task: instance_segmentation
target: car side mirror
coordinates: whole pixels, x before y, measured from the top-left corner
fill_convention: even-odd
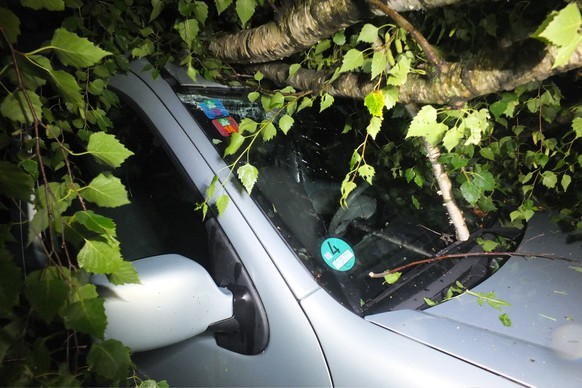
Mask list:
[[[104,304],[108,322],[105,333],[105,339],[117,339],[136,352],[154,349],[173,344],[193,337],[207,330],[211,324],[233,317],[233,295],[228,289],[218,287],[205,269],[193,260],[176,254],[167,254],[133,261],[140,278],[140,284],[112,285],[104,275],[96,275],[91,279],[105,300]]]

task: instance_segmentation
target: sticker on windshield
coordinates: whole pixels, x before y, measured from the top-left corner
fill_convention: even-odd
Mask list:
[[[321,244],[321,254],[327,265],[336,270],[341,271],[348,271],[355,265],[355,255],[352,248],[344,241],[338,238],[328,238]]]
[[[200,106],[206,116],[211,120],[220,117],[229,116],[229,113],[220,101],[215,99],[208,99],[200,103]]]
[[[238,132],[238,124],[233,118],[229,116],[230,117],[225,117],[212,120],[212,123],[222,136],[229,137],[233,133]]]

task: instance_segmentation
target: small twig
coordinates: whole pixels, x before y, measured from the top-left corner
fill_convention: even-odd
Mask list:
[[[462,258],[470,257],[505,256],[535,257],[553,260],[561,260],[571,262],[575,261],[574,260],[564,257],[555,256],[546,254],[522,253],[518,252],[471,252],[467,253],[451,254],[438,256],[413,262],[379,273],[370,272],[369,275],[372,278],[382,278],[385,276],[395,272],[399,272],[405,269],[418,265],[426,264],[447,259]]]
[[[408,20],[385,4],[378,0],[368,0],[368,3],[382,11],[396,23],[400,27],[410,34],[422,49],[426,55],[431,64],[436,67],[439,72],[442,70],[446,63],[437,53],[432,46],[426,39]]]

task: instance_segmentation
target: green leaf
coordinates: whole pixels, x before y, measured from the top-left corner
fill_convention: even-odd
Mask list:
[[[492,173],[486,170],[481,169],[477,168],[474,177],[473,182],[480,190],[485,191],[493,191],[495,188],[495,179]]]
[[[340,190],[341,195],[340,202],[340,203],[342,207],[346,207],[347,205],[346,201],[349,194],[357,187],[356,183],[350,181],[350,176],[348,173],[342,182]]]
[[[413,119],[407,133],[406,138],[413,137],[425,137],[431,145],[436,146],[441,138],[448,128],[444,123],[437,123],[437,112],[435,108],[429,105],[425,105]]]
[[[499,319],[503,325],[507,327],[511,327],[512,325],[511,319],[509,317],[507,313],[504,313],[499,316]]]
[[[373,43],[377,40],[378,36],[378,27],[368,23],[366,23],[362,28],[359,35],[357,40],[360,41],[368,43]]]
[[[394,87],[387,87],[383,89],[382,90],[384,97],[384,105],[388,111],[389,110],[392,109],[396,104],[399,101],[398,88]]]
[[[0,112],[4,117],[21,124],[32,124],[35,118],[40,121],[42,116],[42,104],[39,96],[34,92],[29,90],[25,92],[23,91],[19,91],[15,93],[11,93],[6,96],[0,105]]]
[[[329,39],[324,39],[317,44],[315,48],[315,54],[317,55],[322,53],[331,47],[331,43]]]
[[[437,305],[437,303],[426,297],[423,298],[423,299],[426,305],[430,307]]]
[[[245,25],[251,18],[255,12],[256,4],[256,0],[236,0],[236,11],[238,15],[242,25]]]
[[[194,13],[196,17],[196,18],[200,23],[200,25],[204,25],[208,17],[208,6],[205,2],[201,1],[195,1],[194,6]]]
[[[260,96],[260,93],[257,91],[252,91],[254,92],[250,92],[247,97],[250,102],[252,103],[256,101]],[[244,120],[248,118],[243,119]]]
[[[62,314],[63,321],[68,329],[88,334],[97,338],[102,338],[106,327],[106,316],[104,306],[104,300],[101,298],[93,298],[89,299],[83,299],[68,306]]]
[[[362,66],[364,62],[364,57],[362,52],[356,49],[351,49],[344,55],[343,59],[342,64],[339,70],[340,73],[349,71],[354,70]]]
[[[62,64],[79,68],[84,67],[89,67],[97,64],[103,58],[111,53],[101,49],[85,38],[80,37],[76,34],[61,28],[56,30],[51,41],[51,45]]]
[[[29,201],[34,191],[34,180],[31,175],[30,175],[17,166],[7,161],[0,161],[0,195],[4,195],[7,197],[17,198],[25,201]]]
[[[542,175],[542,184],[548,188],[553,188],[556,186],[557,182],[557,177],[555,173],[551,171],[545,171]]]
[[[224,156],[232,155],[235,154],[244,143],[245,139],[241,132],[237,132],[233,133],[230,137],[230,142],[228,146],[225,150],[224,152]]]
[[[97,343],[93,343],[87,357],[87,364],[92,372],[109,380],[121,380],[125,381],[129,373],[129,369],[131,365],[131,357],[130,349],[118,340],[110,339],[105,341]]]
[[[237,174],[240,180],[248,193],[250,194],[258,178],[258,169],[250,164],[245,164],[237,169]]]
[[[224,195],[219,196],[216,201],[216,205],[219,215],[221,215],[225,212],[230,200],[227,194],[222,194]]]
[[[74,214],[73,219],[77,222],[85,227],[89,230],[96,233],[110,237],[116,237],[116,224],[111,218],[100,215],[91,210],[86,211],[79,211]]]
[[[478,201],[481,195],[482,195],[482,191],[471,181],[467,180],[461,185],[460,189],[461,193],[467,202],[474,206]]]
[[[447,130],[442,140],[443,145],[449,153],[460,143],[460,142],[464,137],[464,125],[460,125],[454,127]]]
[[[0,250],[0,318],[2,318],[11,311],[18,302],[22,284],[21,272],[13,260],[5,255],[4,256]],[[0,364],[2,361],[2,357],[0,357]]]
[[[56,70],[51,72],[53,83],[65,101],[75,108],[70,110],[74,112],[85,109],[85,101],[81,92],[81,88],[77,82],[77,79],[70,74],[63,70]]]
[[[65,4],[64,0],[20,0],[21,5],[35,10],[45,9],[51,11],[63,11],[65,8]]]
[[[118,262],[122,261],[120,250],[118,245],[114,245],[100,240],[94,240],[86,239],[84,244],[77,256],[79,266],[89,272],[97,274],[108,274],[114,272],[117,267],[118,269]]]
[[[358,169],[358,174],[371,185],[375,174],[375,170],[373,166],[366,164],[362,164]]]
[[[387,81],[388,85],[396,86],[400,86],[407,82],[407,75],[411,68],[411,62],[409,58],[404,55],[399,56],[395,66],[392,67],[389,72],[389,77]]]
[[[129,150],[113,135],[102,132],[97,132],[90,135],[87,147],[87,152],[91,154],[100,160],[112,167],[117,168],[129,157],[135,154]]]
[[[241,134],[245,132],[253,133],[257,130],[258,126],[257,122],[247,117],[246,117],[240,122],[239,127],[239,131]],[[243,140],[244,142],[244,137]],[[232,144],[232,139],[231,142]]]
[[[473,144],[478,145],[481,141],[481,134],[488,128],[489,124],[489,113],[487,109],[482,109],[479,111],[474,111],[465,117],[463,121],[465,126],[471,132],[465,144]]]
[[[156,19],[160,14],[163,9],[165,4],[164,0],[151,0],[152,11],[150,15],[149,22],[151,22]]]
[[[170,388],[170,387],[166,380],[163,380],[158,382],[154,380],[144,380],[146,381],[142,381],[138,387],[139,388]]]
[[[332,38],[333,41],[336,45],[341,46],[347,43],[346,42],[345,30],[340,30],[335,33]]]
[[[333,96],[327,93],[324,93],[321,97],[320,108],[320,112],[321,112],[330,107],[333,105],[334,101],[335,100]]]
[[[388,284],[393,284],[399,280],[402,274],[401,272],[394,272],[384,276],[385,282]]]
[[[20,21],[18,17],[10,10],[2,7],[0,7],[0,26],[4,33],[9,43],[15,44],[21,32],[20,25]]]
[[[582,20],[578,6],[575,2],[571,2],[566,7],[559,11],[551,13],[538,30],[532,35],[540,40],[545,40],[556,46],[568,46],[576,36],[580,27]]]
[[[576,50],[582,42],[582,36],[578,35],[577,37],[570,42],[570,44],[561,47],[557,50],[556,57],[555,61],[552,68],[554,68],[568,64],[570,60],[572,55]],[[546,120],[550,122],[553,120]]]
[[[112,208],[124,205],[129,203],[127,192],[124,186],[118,178],[108,173],[101,173],[91,181],[89,185],[83,188],[80,193],[83,198],[91,202],[95,203],[99,206]]]
[[[275,125],[270,121],[265,121],[262,126],[262,140],[266,142],[272,140],[276,135],[277,131]]]
[[[364,104],[368,109],[371,115],[379,117],[382,117],[384,106],[385,98],[384,100],[384,95],[382,91],[373,91],[366,96],[364,100]]]
[[[572,177],[570,175],[566,174],[565,173],[562,177],[561,181],[561,185],[565,193],[565,190],[566,192],[569,186],[572,181]]]
[[[288,71],[289,77],[291,77],[296,74],[299,69],[301,68],[301,64],[297,63],[293,64],[292,63],[289,67],[289,73]]]
[[[45,322],[50,323],[57,314],[60,308],[64,306],[67,300],[71,288],[69,283],[61,276],[58,267],[49,267],[45,269],[34,271],[27,276],[25,283],[25,294],[32,307],[40,316]]]
[[[572,129],[574,130],[576,138],[577,139],[582,137],[582,117],[577,117],[573,119],[572,124]]]
[[[199,27],[197,19],[187,19],[187,20],[175,24],[174,27],[178,32],[183,41],[185,42],[189,49],[192,49],[192,46],[197,37],[199,32]]]
[[[375,139],[378,133],[380,132],[382,124],[382,117],[372,116],[370,120],[370,122],[366,129],[367,132],[372,139]]]
[[[108,277],[111,283],[115,285],[119,285],[133,283],[139,283],[139,276],[132,262],[122,260],[116,262],[114,270]]]
[[[373,80],[387,70],[388,63],[388,59],[387,54],[381,51],[378,51],[373,54],[372,60],[371,71],[371,79]]]
[[[289,130],[290,130],[294,123],[294,119],[289,115],[288,116],[287,114],[282,116],[279,120],[279,127],[284,134],[287,134]]]

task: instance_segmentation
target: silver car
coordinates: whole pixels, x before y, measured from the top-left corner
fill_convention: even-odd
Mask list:
[[[373,186],[361,182],[343,207],[339,205],[340,185],[348,169],[356,140],[353,132],[341,134],[344,118],[350,115],[349,102],[318,115],[305,110],[296,116],[293,129],[268,141],[255,142],[248,159],[260,172],[251,196],[228,171],[236,156],[223,157],[230,138],[244,118],[267,121],[270,116],[246,98],[246,92],[206,82],[194,83],[178,68],[170,68],[155,80],[145,69],[146,62],[135,62],[130,73],[115,77],[111,84],[123,100],[123,108],[112,114],[117,136],[136,154],[114,172],[126,183],[132,204],[105,211],[116,220],[123,256],[135,262],[142,284],[114,286],[98,275],[93,280],[106,297],[107,337],[120,339],[134,350],[134,359],[141,372],[154,379],[165,379],[173,386],[478,386],[582,386],[582,253],[580,241],[569,243],[547,214],[534,217],[524,232],[475,219],[476,233],[467,243],[451,243],[449,225],[438,198],[416,194],[414,207],[408,190],[378,170]],[[220,217],[210,210],[205,218],[193,209],[202,202],[216,175],[215,195],[227,194],[230,202]],[[482,255],[476,238],[504,241],[517,255]],[[422,260],[428,263],[407,268],[395,284],[368,275]],[[465,258],[430,261],[435,256],[467,254]],[[89,162],[85,167],[90,174],[104,167]],[[378,140],[375,152],[380,156],[384,145]]]

